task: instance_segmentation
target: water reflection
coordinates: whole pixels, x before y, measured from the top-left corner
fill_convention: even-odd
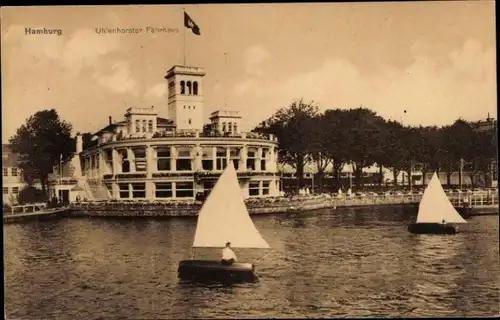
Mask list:
[[[71,219],[29,224],[4,226],[6,297],[6,310],[9,318],[35,319],[56,318],[121,318],[148,319],[183,318],[299,317],[374,316],[490,315],[498,312],[499,273],[498,217],[476,217],[456,236],[417,236],[409,234],[405,229],[413,214],[400,208],[380,207],[332,211],[326,210],[306,214],[257,216],[253,218],[257,227],[272,248],[268,250],[235,249],[240,260],[256,263],[260,283],[230,286],[204,286],[180,283],[177,278],[177,267],[180,260],[189,258],[197,219],[170,219],[108,220]],[[218,258],[221,250],[207,249],[197,252],[203,258]]]
[[[412,282],[412,294],[418,302],[418,304],[427,305],[426,310],[414,310],[414,312],[427,312],[428,315],[447,315],[453,313],[454,308],[449,297],[453,295],[457,288],[457,280],[463,272],[462,268],[453,262],[453,258],[458,255],[464,239],[463,235],[458,234],[453,236],[447,235],[417,235],[413,263],[417,266],[420,273],[419,275],[411,278]]]

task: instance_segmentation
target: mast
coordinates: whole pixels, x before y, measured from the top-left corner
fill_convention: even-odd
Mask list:
[[[186,66],[186,27],[184,24],[183,33],[183,65]],[[185,20],[185,14],[186,16],[185,9],[186,8],[181,8],[183,9],[183,19]],[[185,21],[184,22],[185,25]]]

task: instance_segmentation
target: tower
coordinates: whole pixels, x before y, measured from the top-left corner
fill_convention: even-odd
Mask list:
[[[195,129],[202,130],[203,126],[203,101],[202,78],[205,74],[203,68],[186,66],[175,65],[171,69],[167,71],[166,79],[168,84],[168,117],[174,122],[177,130],[191,130]]]

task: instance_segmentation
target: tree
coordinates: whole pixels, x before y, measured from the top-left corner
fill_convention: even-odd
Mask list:
[[[426,186],[426,177],[427,173],[438,166],[437,161],[436,155],[439,148],[439,130],[436,126],[424,127],[421,126],[417,129],[419,133],[420,140],[416,148],[416,161],[420,164],[420,168],[422,173],[423,185]]]
[[[299,186],[303,185],[304,166],[310,159],[309,155],[313,138],[312,120],[318,113],[318,108],[313,102],[305,103],[302,99],[293,103],[288,107],[279,109],[275,114],[265,121],[264,121],[252,131],[257,132],[274,134],[278,139],[280,146],[279,155],[279,160],[290,165],[295,168],[297,173]]]
[[[492,131],[473,131],[471,140],[472,142],[471,154],[469,158],[470,162],[467,162],[471,165],[467,167],[470,174],[471,181],[473,186],[476,184],[475,178],[479,172],[484,172],[487,177],[491,173],[492,162],[497,156],[497,136],[495,131],[491,130]],[[485,176],[485,183],[487,182],[491,183],[490,179]]]
[[[347,121],[347,110],[336,109],[334,110],[326,110],[324,114],[319,119],[319,124],[314,125],[317,131],[317,136],[319,140],[319,150],[321,150],[321,157],[323,157],[323,165],[328,160],[332,163],[333,169],[333,174],[335,181],[335,187],[337,190],[340,186],[340,177],[342,169],[349,160],[349,124]]]
[[[32,186],[28,185],[19,191],[18,198],[18,200],[19,204],[24,205],[22,204],[37,203],[44,202],[46,199],[42,192],[42,190],[40,190]]]
[[[9,140],[12,151],[19,154],[18,164],[23,172],[27,172],[32,179],[37,178],[41,181],[43,195],[47,197],[48,179],[48,175],[53,172],[53,167],[61,161],[66,162],[70,160],[73,156],[74,142],[71,136],[72,125],[61,120],[55,109],[40,111],[29,117],[26,122],[17,130],[16,135]]]
[[[404,151],[405,151],[402,138],[404,134],[404,127],[399,122],[390,120],[385,123],[384,128],[380,133],[380,139],[382,143],[382,148],[374,155],[376,163],[381,167],[385,167],[390,168],[393,173],[394,184],[397,184],[397,178],[400,172],[403,168]]]
[[[444,126],[441,131],[441,146],[440,150],[442,155],[444,168],[447,176],[447,184],[451,185],[451,176],[453,172],[459,171],[460,161],[463,159],[468,159],[471,155],[473,148],[473,143],[472,139],[473,135],[473,131],[470,125],[466,122],[460,119],[450,126]]]
[[[374,165],[376,156],[382,152],[383,143],[382,142],[385,120],[369,109],[360,107],[356,109],[352,109],[346,112],[345,123],[347,134],[346,136],[349,153],[349,158],[352,162],[355,175],[355,182],[357,187],[362,187],[363,168]]]
[[[320,114],[311,119],[312,140],[310,147],[310,156],[312,161],[316,164],[317,170],[317,175],[319,179],[319,190],[321,194],[323,192],[324,184],[324,177],[326,168],[332,161],[330,153],[329,144],[328,134],[326,130],[329,124],[325,120],[324,115]]]
[[[95,145],[96,144],[95,141],[92,140],[93,134],[89,132],[86,132],[82,134],[82,149],[84,150],[89,148]]]
[[[211,123],[208,123],[204,124],[202,131],[204,136],[208,136],[212,135],[214,130],[212,129],[212,125]]]

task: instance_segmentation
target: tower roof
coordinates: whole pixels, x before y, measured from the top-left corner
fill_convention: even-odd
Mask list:
[[[167,79],[175,75],[189,75],[204,76],[205,72],[203,68],[199,67],[190,66],[174,65],[173,67],[168,70],[166,75],[165,78]]]

